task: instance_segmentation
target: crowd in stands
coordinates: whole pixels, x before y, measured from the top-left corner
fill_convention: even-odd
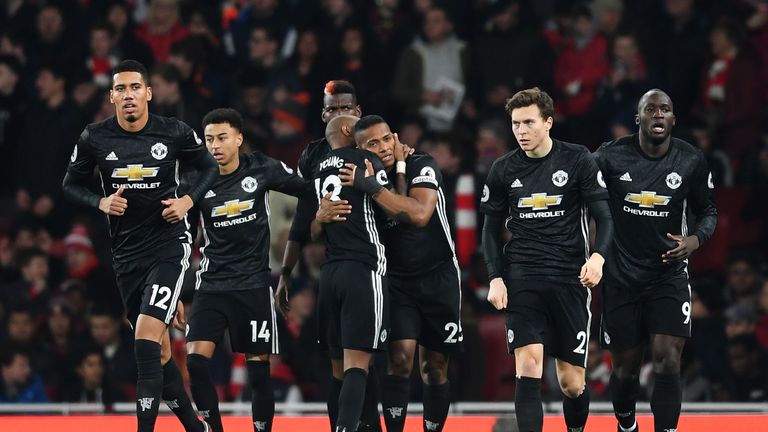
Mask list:
[[[245,151],[259,150],[294,167],[306,143],[323,135],[321,114],[324,82],[341,78],[354,84],[364,114],[381,114],[407,144],[430,153],[443,171],[451,225],[463,274],[465,352],[450,363],[453,400],[513,400],[515,360],[506,351],[503,316],[485,302],[488,281],[476,234],[483,218],[476,211],[484,179],[493,161],[516,146],[503,105],[516,91],[536,85],[550,93],[556,102],[554,137],[596,149],[602,142],[637,131],[634,116],[639,96],[656,86],[671,95],[677,120],[673,133],[705,152],[715,181],[719,220],[716,234],[690,260],[693,336],[683,353],[683,401],[768,401],[768,203],[768,112],[766,105],[768,74],[768,2],[741,0],[591,0],[218,0],[6,0],[0,4],[0,152],[3,162],[0,181],[0,402],[114,402],[134,399],[136,376],[132,332],[125,319],[112,271],[106,218],[95,210],[76,207],[64,201],[60,185],[76,140],[85,125],[115,114],[109,99],[111,68],[124,59],[136,59],[148,66],[153,94],[150,111],[183,120],[200,133],[202,116],[214,107],[234,107],[244,116]],[[271,361],[277,401],[322,401],[331,375],[327,357],[316,349],[315,301],[323,245],[307,244],[290,293],[290,312],[280,320],[282,353]],[[221,343],[211,364],[221,401],[248,399],[244,361]],[[594,319],[587,374],[593,400],[606,400],[611,356],[599,346],[599,319]],[[272,247],[275,287],[294,202],[273,194]],[[552,363],[545,373],[545,398],[560,399]],[[174,330],[174,351],[180,365],[184,365],[184,334]],[[647,399],[653,384],[649,366],[640,378]],[[600,294],[595,290],[592,316],[600,316]],[[192,301],[193,273],[184,300]]]

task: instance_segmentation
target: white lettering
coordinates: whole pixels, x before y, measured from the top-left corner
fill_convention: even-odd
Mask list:
[[[668,211],[647,210],[635,209],[628,206],[624,206],[623,209],[624,211],[632,214],[641,216],[660,217],[668,217],[669,213]]]
[[[523,213],[519,213],[520,219],[531,219],[546,218],[559,217],[564,215],[565,211],[563,210],[556,211],[547,211],[541,212]]]
[[[152,183],[131,183],[121,184],[113,183],[112,186],[116,190],[123,186],[126,189],[154,189],[160,187],[161,182],[154,182]]]
[[[341,158],[337,156],[333,156],[329,158],[320,163],[320,170],[323,170],[329,167],[341,168],[344,164],[344,160]]]
[[[227,227],[237,225],[251,221],[257,218],[258,214],[255,213],[250,215],[230,220],[226,220],[212,223],[215,228]]]

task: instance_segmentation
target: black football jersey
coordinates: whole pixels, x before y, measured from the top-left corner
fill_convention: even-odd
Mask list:
[[[586,147],[553,139],[553,148],[544,158],[530,158],[519,148],[508,153],[495,161],[488,175],[481,200],[481,212],[488,214],[498,214],[506,217],[505,227],[512,233],[512,239],[503,247],[510,278],[558,280],[574,283],[589,255],[588,216],[586,204],[591,201],[607,199],[607,193],[597,166]]]
[[[316,177],[320,164],[327,156],[331,150],[330,146],[325,138],[321,138],[310,143],[300,156],[297,169],[298,175],[310,180]],[[309,240],[309,236],[310,226],[318,207],[318,201],[311,197],[306,199],[302,198],[297,206],[296,216],[293,221],[289,235],[289,240],[296,241],[303,244]]]
[[[628,284],[647,284],[665,277],[683,274],[686,265],[685,261],[669,264],[662,263],[662,254],[676,246],[675,242],[667,238],[667,234],[689,236],[687,215],[690,211],[697,219],[697,226],[692,234],[698,235],[702,243],[711,236],[716,224],[717,213],[713,199],[714,184],[704,156],[700,151],[684,141],[674,138],[666,155],[655,159],[648,156],[641,150],[637,133],[603,144],[595,153],[596,160],[604,176],[610,197],[610,204],[615,224],[613,253],[608,256],[606,274],[613,279]]]
[[[220,175],[199,204],[203,233],[202,259],[196,277],[196,289],[204,291],[230,291],[268,288],[270,284],[269,251],[270,244],[269,207],[269,191],[273,190],[295,196],[314,196],[311,183],[296,175],[294,170],[281,162],[257,152],[249,156],[241,156],[238,169],[227,175]]]
[[[100,122],[86,126],[73,151],[68,169],[68,174],[81,178],[90,177],[97,166],[104,196],[110,196],[121,187],[125,188],[122,196],[127,199],[128,206],[123,216],[109,216],[113,258],[118,260],[135,255],[152,253],[154,247],[170,240],[191,243],[191,238],[186,219],[176,224],[167,223],[161,215],[165,207],[160,201],[178,197],[177,192],[180,183],[179,172],[179,163],[189,162],[207,155],[207,150],[203,142],[189,126],[178,120],[150,114],[147,125],[139,132],[128,132],[121,128],[114,116]]]
[[[433,158],[425,153],[417,152],[407,158],[406,169],[406,180],[409,190],[415,188],[425,188],[436,190],[438,195],[437,205],[428,224],[421,228],[410,224],[402,223],[390,218],[385,222],[382,232],[382,239],[386,247],[388,263],[388,275],[406,277],[420,275],[429,272],[455,257],[454,245],[446,212],[446,203],[441,172]],[[390,173],[390,182],[394,183],[395,170]]]
[[[379,157],[370,152],[355,148],[341,148],[333,150],[319,164],[314,184],[318,202],[328,193],[332,193],[331,200],[347,200],[352,207],[352,212],[346,216],[346,221],[324,224],[326,240],[326,262],[341,261],[354,261],[363,262],[382,276],[386,274],[386,262],[385,249],[380,236],[380,225],[384,218],[384,212],[374,202],[372,197],[352,187],[342,187],[338,171],[346,163],[354,163],[358,169],[367,169],[363,160],[368,159],[373,165],[377,182],[383,186],[392,189]]]

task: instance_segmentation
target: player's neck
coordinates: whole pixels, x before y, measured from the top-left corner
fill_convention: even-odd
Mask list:
[[[120,127],[124,130],[128,132],[139,132],[147,125],[149,118],[148,112],[145,112],[145,114],[135,122],[130,122],[122,117],[117,115],[117,121]]]
[[[658,158],[664,156],[668,151],[670,146],[671,140],[671,136],[669,136],[660,143],[656,143],[640,134],[639,137],[639,146],[642,152],[647,156],[651,158]]]
[[[232,159],[233,160],[228,163],[223,165],[219,165],[219,169],[220,175],[228,175],[234,172],[238,169],[240,161],[239,159],[239,155]]]
[[[528,151],[524,151],[527,157],[536,159],[545,157],[549,154],[553,147],[553,141],[551,137],[547,136],[548,137],[544,138],[540,144],[532,150]]]

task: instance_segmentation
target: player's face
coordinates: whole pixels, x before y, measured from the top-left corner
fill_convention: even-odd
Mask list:
[[[385,168],[389,169],[395,164],[394,153],[394,145],[395,143],[394,136],[387,123],[379,123],[359,132],[355,134],[355,140],[358,146],[375,154],[381,159]]]
[[[636,121],[640,127],[640,133],[653,142],[658,143],[664,142],[670,135],[675,122],[675,116],[673,112],[673,107],[671,99],[665,94],[660,92],[652,92],[643,97],[639,105],[639,111],[636,117]]]
[[[204,132],[206,144],[208,150],[220,166],[225,166],[233,162],[238,156],[240,147],[243,141],[243,134],[234,128],[228,123],[213,123],[206,125]]]
[[[553,121],[552,116],[544,119],[538,106],[534,104],[529,106],[513,109],[511,116],[512,125],[514,134],[522,150],[527,152],[533,151],[549,137],[549,130],[551,129]]]
[[[332,119],[340,115],[351,115],[357,117],[361,117],[361,108],[357,104],[353,95],[351,94],[338,94],[334,95],[324,95],[324,105],[321,117],[324,123],[328,123]]]
[[[140,73],[136,72],[121,72],[113,75],[113,83],[110,93],[110,102],[114,104],[116,109],[116,114],[130,123],[134,123],[148,115],[148,103],[152,98],[152,88],[147,86]]]

